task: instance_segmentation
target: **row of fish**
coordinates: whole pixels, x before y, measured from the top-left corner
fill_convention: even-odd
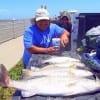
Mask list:
[[[28,70],[24,70],[23,73],[23,80],[18,81],[12,80],[10,78],[4,65],[0,65],[0,84],[3,86],[15,88],[22,91],[21,92],[23,97],[29,97],[37,94],[42,95],[60,96],[65,96],[76,95],[81,94],[88,93],[100,90],[100,83],[94,79],[87,78],[85,77],[91,76],[92,78],[93,74],[89,71],[84,69],[80,69],[83,67],[80,67],[81,65],[77,67],[77,63],[76,65],[70,64],[69,68],[66,64],[62,63],[64,64],[54,64],[54,66],[48,65],[43,68],[40,68],[37,70],[32,71]]]

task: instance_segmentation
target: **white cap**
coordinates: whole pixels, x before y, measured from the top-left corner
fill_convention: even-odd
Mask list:
[[[35,14],[35,17],[36,21],[43,20],[43,19],[48,20],[50,19],[49,15],[49,11],[48,13],[47,9],[43,8],[39,8],[39,10],[38,8]]]

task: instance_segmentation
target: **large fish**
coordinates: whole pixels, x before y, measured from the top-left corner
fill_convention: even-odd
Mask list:
[[[64,76],[68,77],[72,76],[85,77],[93,77],[93,73],[88,70],[84,68],[84,69],[80,66],[78,66],[72,63],[71,62],[69,66],[68,67],[67,63],[63,63],[59,64],[55,64],[49,65],[39,69],[36,68],[36,71],[34,67],[34,69],[32,72],[32,70],[24,69],[23,71],[23,75],[25,78],[39,76]]]
[[[37,94],[42,95],[61,96],[67,96],[80,94],[93,92],[95,91],[99,91],[100,89],[100,82],[94,80],[76,77],[66,77],[62,76],[56,77],[58,76],[53,77],[49,76],[46,77],[42,76],[37,78],[33,78],[28,80],[23,80],[17,81],[11,80],[9,76],[8,75],[6,68],[2,65],[0,67],[0,84],[3,86],[15,88],[20,90],[23,92],[21,92],[23,97],[27,97],[32,96]]]
[[[53,63],[51,64],[57,63],[58,65],[58,63],[71,62],[80,62],[80,60],[73,58],[69,57],[65,57],[59,56],[61,57],[57,56],[53,57],[53,56],[45,60],[44,61],[44,62]]]
[[[72,63],[74,64],[75,62],[75,64],[78,63],[76,64],[80,63],[80,60],[78,59],[67,56],[58,56],[54,55],[50,56],[52,55],[48,55],[38,54],[39,55],[33,54],[30,60],[30,62],[28,67],[30,68],[30,66],[34,66],[42,68],[41,67],[43,66],[53,64],[57,64],[66,63],[67,61],[67,65],[66,66]],[[82,62],[81,65],[83,66]]]

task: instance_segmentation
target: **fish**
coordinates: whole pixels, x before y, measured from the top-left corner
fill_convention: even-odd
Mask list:
[[[75,58],[69,57],[65,56],[67,57],[63,56],[56,56],[52,55],[54,56],[48,55],[41,55],[43,54],[39,55],[41,54],[37,55],[33,54],[31,58],[27,67],[30,68],[30,66],[39,67],[41,68],[42,67],[46,65],[57,64],[66,63],[67,61],[67,65],[70,65],[71,63],[75,64],[73,63],[77,64],[76,63],[78,64],[79,63],[82,65],[80,66],[84,66],[84,64],[80,63],[80,60]]]
[[[58,76],[60,77],[56,76],[43,76],[35,78],[33,78],[25,80],[21,79],[23,80],[12,80],[9,75],[7,71],[5,66],[1,64],[0,67],[0,85],[4,87],[9,87],[14,88],[20,90],[23,97],[28,97],[36,95],[42,95],[47,96],[45,95],[56,96],[69,96],[81,94],[88,93],[92,93],[96,91],[100,91],[100,82],[92,79],[84,78],[74,77]]]
[[[37,70],[37,67],[35,71],[35,69],[33,70],[23,69],[23,78],[29,78],[39,76],[64,76],[68,77],[72,76],[83,77],[92,77],[95,75],[89,70],[88,70],[81,68],[83,69],[79,68],[79,65],[77,68],[77,65],[69,63],[71,64],[68,66],[67,67],[67,63],[62,63],[64,64],[56,64],[44,66],[44,67]]]
[[[65,57],[59,56],[61,57],[57,56],[54,56],[56,57],[51,57],[43,61],[44,62],[48,62],[54,64],[55,63],[59,64],[58,63],[70,62],[74,61],[72,62],[79,62],[81,60],[69,57]]]

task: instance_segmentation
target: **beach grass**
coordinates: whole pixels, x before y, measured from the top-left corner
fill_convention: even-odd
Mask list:
[[[16,80],[20,80],[21,79],[23,66],[21,59],[18,63],[19,64],[16,64],[9,72],[9,76],[10,74],[11,79]],[[12,97],[16,90],[12,88],[1,87],[0,85],[0,100],[12,100]]]

